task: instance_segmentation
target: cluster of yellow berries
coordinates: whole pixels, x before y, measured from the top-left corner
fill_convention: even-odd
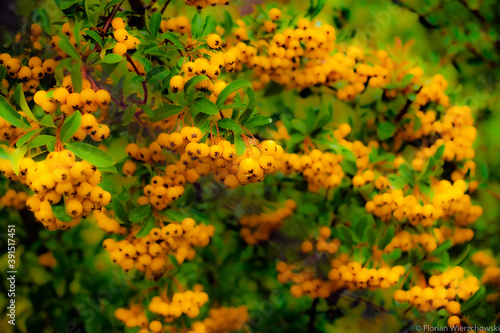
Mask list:
[[[285,153],[282,159],[283,165],[282,171],[286,174],[293,172],[300,172],[304,178],[308,183],[308,189],[312,192],[316,192],[323,188],[334,188],[339,186],[344,175],[340,162],[342,161],[342,156],[329,152],[323,152],[318,149],[312,149],[309,153],[303,154],[291,154]]]
[[[291,216],[296,207],[296,202],[290,199],[285,202],[285,207],[269,213],[263,213],[256,215],[247,215],[243,216],[239,219],[239,223],[242,227],[240,232],[241,236],[247,244],[254,245],[260,242],[268,240],[272,232],[278,230],[282,225],[284,220],[290,216]]]
[[[119,222],[113,217],[114,213],[113,211],[108,211],[105,207],[101,207],[101,209],[97,211],[97,210],[93,212],[93,216],[99,228],[111,234],[112,233],[116,234],[125,235],[127,230],[125,227],[121,226]]]
[[[185,3],[186,5],[194,7],[199,10],[203,9],[208,6],[225,5],[229,5],[231,1],[227,0],[186,0]]]
[[[393,216],[397,221],[401,222],[407,219],[411,224],[415,226],[420,224],[425,227],[430,227],[439,219],[451,219],[456,225],[465,226],[477,220],[478,217],[482,215],[482,209],[480,206],[472,205],[470,196],[464,193],[466,190],[466,183],[462,180],[457,180],[452,184],[445,180],[435,182],[433,187],[434,193],[432,203],[420,204],[419,200],[416,196],[412,195],[405,196],[402,190],[394,190],[381,194],[375,195],[372,200],[367,201],[365,205],[366,211],[380,218],[384,221],[389,221]]]
[[[315,278],[314,272],[309,270],[305,267],[295,264],[288,264],[284,262],[279,262],[276,266],[278,273],[278,282],[285,283],[292,281],[294,283],[290,288],[291,296],[297,297],[308,296],[311,298],[326,298],[336,291],[335,286],[329,281],[322,280],[321,278]]]
[[[325,226],[320,228],[318,237],[313,244],[313,242],[308,240],[304,241],[301,246],[301,251],[304,253],[308,253],[313,251],[315,245],[318,252],[328,252],[329,254],[333,254],[337,252],[341,244],[339,239],[334,239],[328,240],[331,236],[331,228]]]
[[[129,32],[125,29],[127,28],[126,23],[123,19],[119,17],[115,17],[111,22],[113,29],[113,36],[117,43],[113,48],[113,53],[124,56],[128,50],[132,50],[136,49],[137,45],[140,44],[140,40],[136,37],[129,34]]]
[[[371,290],[382,289],[387,289],[396,284],[405,273],[405,268],[402,266],[375,268],[362,267],[360,263],[354,261],[350,261],[348,257],[344,256],[340,256],[331,261],[331,269],[328,275],[329,280],[332,282],[336,289],[347,288],[350,290],[367,289]]]
[[[26,192],[22,191],[17,192],[16,190],[12,189],[8,189],[3,196],[0,197],[0,205],[7,207],[12,207],[16,209],[16,210],[20,210],[24,208],[26,206],[26,202],[28,198],[28,194]]]
[[[18,57],[11,57],[8,53],[0,54],[0,65],[4,66],[9,77],[21,81],[24,93],[29,91],[33,93],[39,85],[39,81],[44,78],[45,74],[53,74],[57,64],[54,59],[48,59],[44,61],[40,58],[36,56],[30,58],[26,61],[22,56]],[[5,88],[9,89],[9,82],[5,79],[1,82]]]
[[[427,284],[423,286],[414,286],[407,291],[403,290],[396,290],[393,296],[395,301],[399,303],[407,302],[416,307],[419,311],[424,312],[445,308],[451,316],[448,319],[448,326],[460,325],[460,304],[457,300],[457,298],[464,301],[471,297],[479,288],[479,282],[477,278],[473,276],[465,277],[463,268],[458,266],[450,269],[439,275],[434,275],[430,277]]]
[[[208,317],[203,320],[202,323],[205,327],[207,333],[223,333],[237,331],[243,328],[243,326],[247,323],[249,319],[249,315],[248,310],[246,306],[243,305],[238,307],[228,307],[214,308],[210,309],[208,313]]]
[[[191,31],[191,26],[188,18],[184,16],[180,16],[176,17],[172,17],[166,20],[162,20],[160,23],[160,30],[164,33],[168,31],[171,32],[177,32],[181,34],[186,34]]]
[[[210,242],[210,238],[214,235],[215,228],[209,225],[197,224],[192,218],[186,218],[180,223],[173,222],[161,228],[153,228],[147,236],[141,238],[133,237],[129,237],[120,241],[115,241],[110,238],[104,241],[103,246],[110,255],[112,261],[120,266],[127,272],[135,268],[139,271],[144,272],[148,278],[152,278],[156,279],[162,276],[171,269],[173,265],[168,257],[170,255],[174,255],[178,263],[182,264],[185,260],[189,260],[193,259],[196,253],[193,247],[204,247]]]
[[[54,114],[59,106],[61,111],[66,117],[77,111],[81,111],[84,113],[93,113],[99,110],[108,110],[111,99],[109,92],[103,89],[100,89],[96,91],[90,87],[90,83],[88,80],[84,80],[84,89],[80,92],[71,92],[73,88],[70,76],[66,76],[63,80],[63,87],[56,88],[48,92],[41,90],[36,92],[34,96],[34,100],[36,104],[42,107],[43,111],[47,114]]]
[[[42,36],[42,29],[40,25],[35,23],[32,23],[27,32],[16,34],[15,39],[15,43],[20,43],[24,41],[29,37],[29,42],[31,43],[30,48],[25,48],[26,51],[42,50],[42,45],[41,41],[43,41],[44,40],[39,38]]]
[[[362,142],[358,140],[351,142],[345,139],[351,132],[351,127],[348,123],[343,123],[335,130],[333,134],[335,139],[343,146],[351,151],[355,155],[356,161],[356,166],[359,171],[366,170],[369,166],[369,155],[373,147],[374,148],[378,148],[379,144],[375,141],[370,141],[366,147]],[[364,174],[357,174],[353,180],[353,186],[359,187],[371,182],[374,175],[370,174],[362,175]],[[364,179],[366,175],[369,179]]]
[[[16,141],[19,137],[25,134],[28,130],[14,126],[0,116],[0,141],[6,141],[12,143]],[[28,120],[31,127],[29,130],[33,130],[41,127],[40,125],[29,118],[28,119],[23,111],[20,111],[19,114]]]
[[[156,148],[147,156],[161,155],[162,150],[174,151],[180,154],[180,163],[176,164],[180,174],[185,174],[185,179],[192,183],[197,181],[199,177],[212,173],[216,179],[223,183],[229,188],[234,188],[238,186],[262,181],[266,175],[280,168],[281,159],[284,153],[283,148],[271,140],[262,141],[258,146],[250,146],[243,155],[237,157],[235,145],[226,140],[221,140],[211,145],[199,142],[203,135],[199,128],[186,126],[179,132],[165,133],[160,134],[156,141],[151,144]],[[139,154],[146,151],[146,149],[140,148]]]
[[[484,251],[478,251],[472,255],[471,259],[474,264],[482,268],[486,268],[484,273],[481,278],[481,282],[485,284],[489,284],[493,285],[497,287],[500,286],[500,267],[498,267],[498,263],[496,259],[488,253]]]
[[[146,310],[142,305],[136,304],[131,305],[129,309],[123,308],[118,308],[115,312],[115,317],[124,323],[126,327],[131,328],[136,327],[140,327],[139,333],[164,332],[166,328],[165,324],[172,323],[175,319],[180,317],[184,314],[193,319],[199,315],[201,306],[208,302],[208,295],[202,291],[192,291],[187,291],[174,293],[169,299],[164,292],[162,296],[154,296],[148,305],[147,309],[158,316],[156,320],[149,321],[146,315]],[[192,325],[190,332],[197,333],[209,333],[205,330],[205,326],[202,322],[197,322]]]
[[[53,255],[53,253],[49,251],[42,254],[38,257],[38,262],[41,266],[49,268],[52,268],[56,266],[58,262],[57,261]]]
[[[111,194],[98,186],[102,179],[100,170],[85,161],[75,161],[75,155],[70,151],[64,150],[59,152],[50,152],[45,160],[37,162],[30,158],[22,158],[19,165],[19,177],[15,176],[9,161],[1,159],[0,170],[8,177],[13,178],[28,186],[35,194],[26,200],[26,207],[35,213],[35,218],[42,223],[48,230],[67,229],[79,223],[82,217],[85,217],[94,211],[108,205],[111,201]],[[53,211],[53,206],[60,203],[64,201],[65,213],[70,220],[64,222],[56,218]]]
[[[439,147],[444,145],[445,149],[442,158],[445,161],[464,161],[470,164],[470,160],[475,156],[473,145],[477,134],[477,130],[473,125],[473,118],[470,108],[466,106],[452,106],[445,111],[438,120],[439,113],[432,111],[423,112],[419,110],[413,114],[408,114],[404,116],[411,120],[395,134],[396,148],[402,145],[403,141],[413,141],[418,140],[422,141],[422,148],[417,151],[414,158],[411,162],[414,169],[421,172],[425,165],[425,160],[434,155]],[[453,176],[453,180],[463,179],[468,170],[454,172]],[[418,118],[421,124],[418,130],[414,129],[415,118]]]

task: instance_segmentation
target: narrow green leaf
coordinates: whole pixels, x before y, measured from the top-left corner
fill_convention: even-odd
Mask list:
[[[18,148],[22,146],[27,143],[30,139],[41,131],[41,129],[36,129],[38,130],[31,130],[27,132],[16,140],[16,145]]]
[[[203,27],[203,20],[199,14],[197,12],[193,17],[191,24],[191,33],[193,38],[196,39],[201,35]]]
[[[24,92],[22,88],[22,84],[18,84],[15,90],[14,96],[15,96],[16,103],[18,104],[22,111],[24,111],[28,118],[29,118],[37,123],[39,123],[38,121],[27,104]]]
[[[29,123],[27,126],[25,122],[21,121],[23,117],[18,113],[2,95],[0,95],[0,116],[5,120],[15,127],[19,127],[24,129],[28,129],[30,128]]]
[[[392,240],[395,234],[395,229],[393,225],[391,225],[387,230],[384,236],[380,242],[378,246],[379,249],[383,250]]]
[[[220,107],[227,99],[233,92],[235,92],[240,89],[245,88],[252,88],[252,86],[250,82],[246,80],[235,80],[228,84],[220,93],[216,102],[216,105]]]
[[[145,220],[152,212],[152,206],[149,204],[144,205],[138,206],[131,211],[129,215],[129,220],[132,222],[136,223]]]
[[[393,136],[393,135],[396,130],[396,125],[390,122],[386,121],[378,125],[377,130],[378,137],[382,140],[386,140]]]
[[[81,63],[81,57],[79,53],[75,47],[71,43],[67,37],[66,35],[62,35],[62,37],[61,37],[58,45],[61,49],[62,50],[72,58],[78,62],[76,63]]]
[[[45,115],[40,122],[40,124],[46,127],[56,127],[54,123],[53,119],[51,115]]]
[[[182,106],[173,104],[167,104],[162,106],[161,106],[154,110],[154,115],[151,120],[153,122],[157,122],[161,120],[165,119],[173,115],[175,115],[181,112],[183,108]]]
[[[128,215],[127,215],[124,207],[121,201],[119,200],[115,200],[115,198],[112,202],[113,211],[114,211],[116,217],[121,221],[125,223],[129,223]]]
[[[124,57],[120,55],[112,53],[108,53],[110,54],[106,54],[105,56],[101,61],[101,62],[109,64],[113,64],[118,63],[124,60]]]
[[[185,50],[183,45],[179,39],[174,33],[170,32],[167,32],[161,35],[166,40],[170,41],[176,48],[182,51],[184,51]]]
[[[240,135],[235,135],[234,140],[235,147],[237,156],[240,156],[244,154],[246,150],[246,146],[245,143]]]
[[[184,93],[186,100],[188,95],[189,94],[192,87],[193,87],[200,82],[201,82],[208,79],[209,78],[205,75],[199,75],[193,77],[186,82],[184,88]]]
[[[474,312],[475,308],[481,303],[484,302],[484,298],[486,293],[486,290],[484,286],[481,286],[474,294],[474,295],[462,304],[461,309],[461,313],[468,316],[468,312]]]
[[[103,43],[102,39],[99,34],[94,31],[90,29],[87,29],[82,32],[91,38],[97,43],[98,43],[101,48],[103,47]]]
[[[156,225],[155,220],[153,215],[150,215],[146,223],[141,230],[137,233],[135,237],[137,238],[141,238],[147,236],[150,232],[155,226]]]
[[[76,131],[77,131],[80,126],[82,117],[81,113],[78,111],[76,111],[64,120],[64,122],[61,128],[60,135],[61,142],[64,143],[68,142]]]
[[[202,31],[200,37],[204,37],[211,33],[215,29],[216,25],[216,21],[212,15],[208,15],[205,19],[205,20]]]
[[[162,17],[161,16],[160,12],[156,11],[158,12],[155,12],[151,15],[149,23],[149,29],[150,33],[154,40],[157,36],[159,31]]]
[[[221,128],[227,129],[232,131],[235,135],[241,135],[242,131],[242,129],[240,125],[233,120],[229,118],[224,118],[217,121],[217,125]]]
[[[29,143],[29,147],[32,148],[43,146],[54,146],[56,142],[56,138],[54,136],[48,135],[39,135],[31,140]]]
[[[437,256],[446,251],[450,248],[452,247],[452,240],[448,239],[434,250],[430,255]]]
[[[81,92],[82,88],[82,82],[81,67],[81,63],[77,62],[71,68],[71,75],[73,90],[75,92]]]
[[[202,98],[197,99],[194,103],[191,108],[192,115],[195,116],[200,113],[202,113],[210,115],[214,115],[219,113],[219,108],[212,102],[203,96]]]
[[[245,122],[244,125],[247,129],[249,128],[258,127],[270,124],[272,121],[272,119],[268,117],[261,115],[256,115],[258,116],[252,117]]]
[[[88,144],[80,142],[76,142],[72,143],[66,143],[65,145],[68,150],[72,151],[75,155],[97,167],[101,167],[106,168],[114,165],[114,161],[112,157],[106,152],[98,148]]]
[[[52,206],[52,210],[56,218],[62,222],[66,222],[67,223],[73,221],[73,218],[69,215],[66,213],[64,200],[61,200],[59,204]]]

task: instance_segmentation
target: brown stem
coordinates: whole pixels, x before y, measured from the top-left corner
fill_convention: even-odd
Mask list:
[[[143,82],[142,80],[142,84],[144,92],[144,97],[143,101],[138,104],[146,104],[148,97],[148,92],[147,87],[145,79]],[[132,66],[137,75],[140,75],[140,73],[138,69],[132,59],[128,53],[125,53],[127,60]]]
[[[102,34],[100,35],[104,36],[107,32],[111,24],[111,22],[118,11],[123,1],[114,6],[112,11],[110,15],[108,17],[105,23]]]

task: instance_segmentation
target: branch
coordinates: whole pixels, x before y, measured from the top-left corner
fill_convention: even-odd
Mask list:
[[[315,331],[315,321],[317,312],[316,309],[317,305],[319,301],[319,298],[315,298],[312,303],[312,305],[309,311],[308,310],[310,317],[308,324],[308,328],[307,332],[310,333],[314,333]]]
[[[144,92],[144,96],[143,101],[138,104],[146,104],[148,97],[148,92],[147,87],[145,79],[143,82],[142,80],[142,84]],[[138,69],[132,59],[128,53],[125,53],[127,60],[132,66],[137,75],[141,75]]]
[[[123,1],[114,6],[112,11],[110,15],[108,17],[104,26],[102,36],[104,36],[107,32],[111,24],[111,22],[118,11]]]
[[[419,21],[422,25],[429,29],[436,29],[440,27],[439,25],[433,24],[430,22],[428,20],[424,15],[420,13],[415,9],[407,5],[400,0],[392,0],[393,3],[418,15]]]

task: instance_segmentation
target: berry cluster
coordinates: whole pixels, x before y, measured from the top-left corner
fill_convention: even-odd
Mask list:
[[[311,298],[326,298],[336,291],[334,284],[329,281],[314,277],[314,272],[310,271],[299,265],[293,264],[288,264],[282,261],[277,264],[276,268],[278,272],[278,282],[285,283],[292,281],[294,283],[290,288],[291,296],[297,297],[308,296]]]
[[[186,5],[194,7],[199,10],[203,9],[208,6],[225,5],[229,5],[231,1],[227,0],[186,0],[185,3]]]
[[[457,299],[465,301],[473,295],[479,288],[479,280],[473,276],[465,277],[463,268],[457,266],[446,271],[439,275],[433,275],[428,279],[428,283],[423,286],[415,285],[409,291],[401,290],[394,291],[394,300],[399,303],[408,302],[418,309],[419,311],[424,312],[445,308],[451,316],[448,319],[448,326],[460,325],[460,304]]]
[[[247,244],[255,245],[259,242],[266,241],[268,240],[272,232],[279,229],[282,225],[284,220],[290,216],[297,206],[295,201],[290,199],[285,202],[285,207],[269,213],[263,213],[256,215],[250,215],[242,216],[239,220],[239,224],[243,227],[240,232],[241,236]]]
[[[56,61],[52,59],[48,59],[44,61],[40,58],[36,56],[26,59],[22,56],[18,57],[11,57],[9,54],[5,53],[0,55],[0,65],[4,66],[10,78],[20,81],[24,92],[29,92],[34,93],[39,86],[40,82],[45,76],[45,74],[53,74],[56,66]],[[2,83],[7,90],[10,86],[10,82],[5,78]]]
[[[172,254],[180,265],[186,260],[192,260],[196,253],[193,247],[203,247],[207,245],[214,233],[214,227],[202,224],[197,224],[192,218],[186,218],[180,223],[171,223],[161,228],[153,228],[146,237],[139,238],[132,236],[120,241],[116,241],[110,238],[104,241],[103,246],[110,255],[112,261],[120,266],[127,272],[135,268],[139,271],[144,272],[148,278],[154,279],[158,279],[174,267],[168,256]]]
[[[198,316],[203,305],[208,302],[208,295],[202,291],[189,291],[175,293],[169,298],[164,290],[161,296],[153,296],[146,309],[156,315],[156,319],[150,321],[146,314],[146,310],[141,304],[134,304],[128,308],[118,308],[115,312],[115,317],[124,323],[126,327],[131,328],[136,327],[140,327],[139,333],[154,332],[164,332],[168,325],[184,314],[190,318],[194,318]],[[206,333],[205,326],[202,322],[197,322],[192,325],[190,332],[197,333]]]
[[[12,189],[8,189],[3,196],[0,197],[0,205],[7,207],[12,207],[17,210],[21,210],[26,207],[26,202],[28,198],[28,194],[26,192],[22,191],[17,192],[16,190]]]
[[[286,175],[292,172],[300,172],[304,178],[308,183],[308,190],[312,192],[317,192],[323,187],[328,189],[338,187],[344,175],[340,162],[342,161],[342,156],[328,152],[323,152],[317,149],[313,149],[309,153],[301,155],[295,153],[291,154],[285,153],[282,159],[282,170]]]
[[[10,143],[14,143],[18,138],[25,134],[28,130],[14,126],[0,116],[0,141],[6,141]],[[37,123],[29,119],[30,124],[32,129],[36,129],[40,127]],[[18,113],[24,117],[27,116],[23,111]]]
[[[380,269],[363,267],[359,262],[351,261],[345,256],[340,256],[331,261],[331,269],[328,275],[329,279],[337,289],[346,288],[350,290],[367,289],[371,290],[382,289],[387,289],[396,284],[405,273],[405,268],[402,266],[395,266],[391,268],[386,267],[378,268]]]
[[[81,219],[85,217],[94,211],[108,205],[111,201],[111,194],[98,186],[102,179],[100,170],[85,161],[75,161],[75,155],[70,151],[64,150],[59,152],[50,152],[45,160],[37,162],[30,158],[22,158],[19,165],[19,181],[26,184],[34,193],[26,202],[26,207],[35,214],[35,218],[42,223],[48,230],[67,229],[79,223]],[[8,166],[9,162],[1,164],[2,171],[7,177],[15,175],[11,167],[7,169],[3,166]],[[65,207],[58,212],[57,218],[53,211],[59,207]]]
[[[466,190],[466,183],[462,180],[457,180],[452,184],[445,180],[434,183],[434,196],[431,203],[423,204],[419,203],[418,197],[411,195],[405,196],[403,190],[394,190],[381,194],[375,195],[372,200],[367,201],[365,205],[367,212],[374,215],[387,222],[394,218],[400,222],[407,220],[414,226],[420,225],[427,227],[434,225],[436,221],[443,218],[452,220],[457,226],[465,226],[477,220],[482,213],[482,208],[479,206],[472,205],[470,196],[464,193]],[[423,196],[422,200],[427,200]]]
[[[231,332],[240,330],[249,319],[249,315],[248,310],[246,306],[243,305],[238,307],[228,307],[214,308],[210,309],[208,313],[208,317],[203,320],[202,323],[205,327],[207,333],[220,333]]]
[[[111,22],[113,29],[113,36],[116,41],[116,43],[113,49],[113,53],[124,56],[128,50],[135,50],[140,41],[137,37],[130,35],[127,29],[127,24],[123,19],[119,17],[115,17]]]
[[[316,246],[316,251],[321,252],[326,252],[330,254],[333,254],[337,252],[340,246],[340,240],[335,238],[330,240],[331,234],[331,228],[325,226],[320,228],[318,237],[316,240],[312,241],[307,240],[302,243],[301,248],[302,253],[308,253],[313,251]]]

